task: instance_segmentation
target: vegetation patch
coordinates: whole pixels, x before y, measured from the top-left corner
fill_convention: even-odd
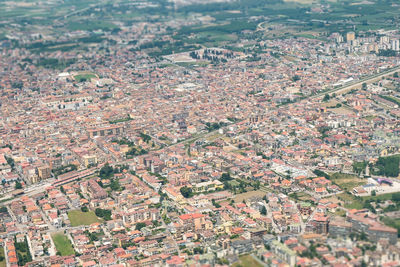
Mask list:
[[[28,244],[26,237],[25,238],[23,242],[17,242],[15,238],[15,243],[14,243],[18,259],[18,264],[19,266],[23,266],[27,263],[32,261],[32,256],[31,256]]]
[[[330,176],[332,181],[333,182],[339,186],[341,188],[347,191],[352,191],[353,188],[359,186],[366,184],[366,179],[362,179],[357,176],[348,174],[339,173],[335,173]]]
[[[400,99],[397,98],[392,96],[385,95],[381,95],[380,97],[386,100],[396,104],[396,105],[400,106]]]
[[[96,78],[96,75],[89,73],[85,74],[79,74],[75,76],[74,75],[74,79],[78,82],[82,82],[89,81],[93,78]]]
[[[65,256],[74,255],[75,253],[74,249],[73,249],[71,241],[69,240],[65,234],[61,233],[56,233],[52,235],[52,238],[58,252],[56,253],[59,254],[62,256]]]
[[[254,256],[248,255],[244,255],[239,257],[239,261],[233,264],[232,266],[236,267],[243,266],[262,267],[263,266],[257,260],[252,257]]]
[[[75,21],[69,22],[67,26],[69,30],[75,31],[80,30],[85,30],[90,31],[97,30],[110,31],[118,28],[118,26],[112,23],[104,21],[91,21],[88,20],[84,21]]]
[[[73,210],[68,212],[68,217],[70,221],[72,227],[83,225],[89,225],[93,223],[97,223],[102,221],[96,216],[96,214],[92,211],[87,212],[83,212],[80,210]]]
[[[382,222],[386,225],[390,227],[396,228],[398,232],[398,237],[400,237],[400,219],[396,219],[388,217],[383,217],[382,220]]]
[[[337,197],[339,200],[343,201],[344,205],[345,208],[350,209],[361,209],[364,207],[363,203],[361,199],[349,193],[345,192],[345,193],[338,194]]]
[[[4,248],[5,247],[0,247],[0,267],[6,267],[5,253]]]

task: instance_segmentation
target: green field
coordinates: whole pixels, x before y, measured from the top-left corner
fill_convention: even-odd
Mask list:
[[[68,29],[73,30],[71,31],[81,30],[85,30],[89,31],[96,30],[102,30],[107,31],[112,30],[118,28],[115,24],[109,22],[101,21],[93,21],[86,20],[82,21],[73,21],[68,23]]]
[[[390,227],[396,228],[398,231],[398,236],[400,236],[400,219],[395,219],[388,217],[384,217],[383,219],[382,217],[382,222],[386,225]]]
[[[344,202],[344,207],[348,209],[362,209],[364,206],[362,201],[358,199],[353,195],[349,193],[345,192],[346,193],[338,194],[337,197],[338,199]]]
[[[393,194],[397,194],[395,193],[389,193],[385,194],[382,194],[374,196],[371,196],[363,197],[363,200],[372,201],[380,201],[393,200]]]
[[[242,266],[245,267],[249,266],[254,267],[260,267],[264,266],[262,265],[250,255],[244,255],[239,257],[239,261],[235,263],[231,266],[236,267]]]
[[[73,210],[69,212],[68,213],[68,217],[71,223],[71,227],[72,226],[89,225],[93,223],[100,222],[102,221],[97,217],[93,211],[85,212],[83,212],[79,210]]]
[[[74,77],[77,82],[80,82],[89,81],[93,78],[96,78],[96,75],[94,74],[88,73],[86,74],[79,74],[75,76]]]
[[[303,201],[310,201],[312,198],[312,196],[304,192],[294,192],[296,193],[289,194],[289,198],[290,197],[296,200]]]
[[[0,247],[0,257],[4,260],[0,261],[0,267],[6,267],[6,263],[5,256],[4,247]]]
[[[52,235],[52,238],[57,250],[61,255],[61,256],[65,256],[74,255],[75,253],[74,249],[73,249],[71,241],[67,238],[67,236],[62,233],[56,233]]]
[[[340,173],[335,173],[331,175],[331,180],[341,188],[347,191],[352,191],[353,188],[358,186],[366,184],[366,179],[362,179],[357,176],[353,175],[346,174]]]

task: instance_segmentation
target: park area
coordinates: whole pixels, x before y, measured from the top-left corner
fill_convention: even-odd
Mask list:
[[[83,212],[79,210],[73,210],[68,212],[68,217],[70,221],[72,227],[83,225],[89,225],[93,223],[101,222],[101,219],[98,218],[93,211]]]
[[[57,251],[61,256],[65,256],[74,255],[75,253],[74,249],[73,249],[71,241],[69,240],[65,234],[61,233],[56,233],[51,236],[56,247]]]

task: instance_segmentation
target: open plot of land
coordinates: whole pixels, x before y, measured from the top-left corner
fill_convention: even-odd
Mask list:
[[[263,266],[255,259],[250,255],[244,255],[239,257],[239,261],[233,264],[232,266],[237,267],[242,266],[261,267]]]
[[[348,174],[338,173],[334,173],[336,174],[331,175],[331,180],[338,185],[338,186],[347,191],[350,191],[355,187],[366,184],[367,180],[366,179],[362,179],[357,176]]]
[[[93,211],[85,212],[83,212],[79,210],[73,210],[69,212],[68,213],[68,217],[70,221],[72,226],[89,225],[93,223],[100,222],[102,221],[97,217]]]
[[[373,201],[377,201],[377,200],[381,201],[392,200],[393,198],[393,194],[397,194],[395,193],[388,193],[386,194],[382,194],[374,196],[371,196],[363,197],[363,199],[369,201],[369,200]]]
[[[400,231],[400,219],[395,219],[388,217],[384,217],[382,220],[383,223],[390,227],[396,228],[398,231],[399,233]]]
[[[294,2],[304,4],[318,3],[320,1],[316,0],[284,0],[284,2]]]
[[[74,77],[77,82],[88,81],[93,78],[96,78],[96,75],[91,73],[87,73],[83,74],[79,74],[74,76]]]
[[[4,260],[0,261],[0,267],[6,267],[6,263],[5,256],[4,247],[0,247],[0,258],[1,258]]]
[[[342,217],[346,217],[346,211],[341,209],[337,209],[334,213],[334,215]]]
[[[354,113],[351,109],[346,107],[347,106],[342,106],[342,107],[330,109],[332,111],[337,114],[342,115],[347,115],[354,114]]]
[[[234,201],[238,203],[243,201],[244,200],[251,198],[256,197],[262,198],[267,193],[260,191],[252,191],[250,192],[242,193],[237,195],[234,197]]]
[[[53,239],[55,245],[58,252],[61,253],[61,256],[65,256],[74,255],[75,253],[74,249],[73,249],[71,241],[67,238],[67,236],[62,233],[56,233],[52,235],[52,239]]]
[[[297,200],[304,201],[310,201],[312,198],[313,197],[308,194],[304,192],[295,192],[295,193],[288,195],[291,197]]]
[[[363,202],[351,194],[346,192],[347,193],[338,194],[337,197],[339,200],[343,202],[343,206],[346,208],[351,209],[361,209],[364,207]]]

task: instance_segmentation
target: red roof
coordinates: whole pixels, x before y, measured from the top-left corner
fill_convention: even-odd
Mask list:
[[[179,216],[180,219],[183,220],[193,220],[193,219],[205,217],[205,215],[198,213],[192,213],[188,214],[184,214]]]

